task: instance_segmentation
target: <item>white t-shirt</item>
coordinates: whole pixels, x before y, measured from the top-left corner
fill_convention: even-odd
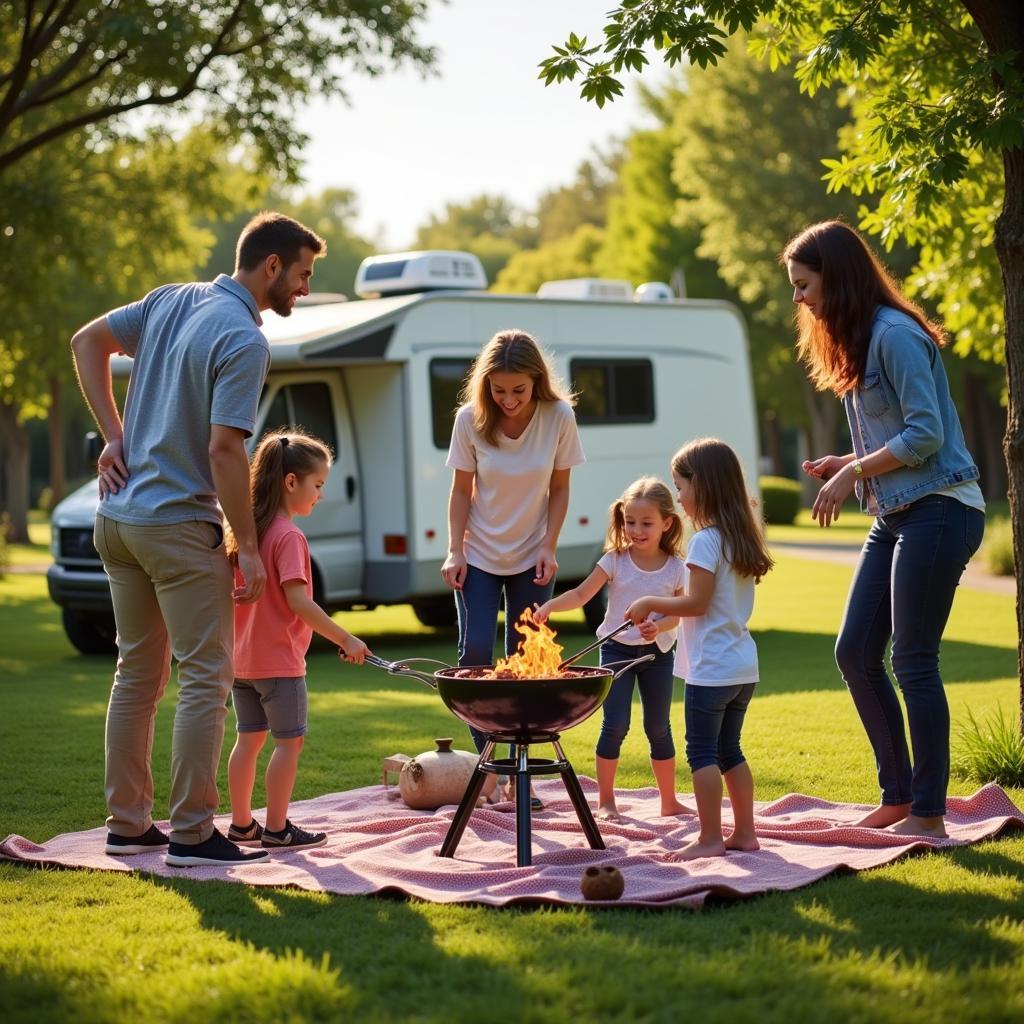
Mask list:
[[[636,565],[628,551],[610,551],[604,553],[597,564],[609,577],[607,588],[607,611],[597,633],[605,636],[624,622],[626,608],[637,599],[647,596],[670,597],[685,588],[686,570],[683,560],[676,556],[669,556],[662,567],[653,571],[645,571]],[[615,642],[634,646],[646,643],[637,627],[633,626],[614,638]],[[668,651],[676,640],[677,628],[658,633],[655,641],[661,651]]]
[[[476,474],[465,536],[465,553],[468,564],[497,575],[515,575],[533,566],[546,533],[550,477],[555,470],[565,470],[585,462],[572,407],[562,399],[551,402],[539,401],[529,424],[518,439],[509,438],[499,432],[496,445],[490,445],[472,428],[473,410],[468,404],[457,412],[446,465],[450,468]]]
[[[753,683],[759,679],[756,645],[747,627],[753,608],[755,582],[753,577],[742,577],[734,571],[723,550],[723,537],[718,527],[709,527],[695,533],[689,542],[685,559],[689,575],[689,567],[700,567],[715,574],[715,585],[711,601],[704,616],[682,616],[680,639],[676,650],[675,675],[684,679],[688,685],[719,686]]]

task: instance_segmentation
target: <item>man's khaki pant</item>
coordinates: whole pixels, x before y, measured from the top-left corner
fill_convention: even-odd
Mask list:
[[[107,712],[105,751],[105,792],[110,832],[128,837],[142,834],[152,823],[153,785],[150,763],[156,712],[169,678],[171,654],[177,660],[180,690],[173,725],[169,804],[172,841],[192,845],[210,838],[219,797],[216,781],[223,738],[226,701],[232,682],[233,614],[232,571],[224,552],[221,527],[207,522],[192,521],[166,526],[141,526],[122,523],[100,515],[96,517],[95,543],[109,577],[118,637],[119,655]]]

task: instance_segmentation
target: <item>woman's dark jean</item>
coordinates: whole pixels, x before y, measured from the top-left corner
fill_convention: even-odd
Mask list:
[[[939,646],[960,577],[981,542],[984,528],[984,514],[946,495],[929,495],[898,511],[877,518],[868,535],[855,572],[835,650],[835,657],[875,754],[883,806],[910,803],[910,813],[924,818],[944,815],[949,772],[949,710],[939,671]],[[883,661],[890,636],[892,640],[891,666],[907,708],[913,764],[908,749],[900,704]]]
[[[535,571],[532,565],[527,571],[503,577],[469,565],[462,590],[455,592],[458,620],[458,665],[463,666],[488,666],[493,664],[498,612],[503,602],[505,611],[505,655],[509,656],[515,652],[521,637],[514,629],[515,622],[526,608],[549,600],[553,592],[554,580],[543,586],[534,583]],[[471,727],[470,731],[478,751],[482,752],[486,739],[486,735]]]
[[[597,757],[614,760],[619,758],[622,743],[629,730],[634,684],[638,685],[643,711],[643,726],[648,739],[651,760],[665,760],[675,757],[675,749],[671,731],[670,714],[673,689],[673,651],[660,651],[655,643],[632,646],[608,640],[601,645],[600,662],[602,666],[627,661],[650,654],[655,654],[654,660],[627,670],[615,680],[603,705],[603,721],[596,749]]]
[[[745,761],[740,743],[743,721],[756,684],[752,683],[717,686],[703,686],[687,683],[684,692],[684,706],[686,730],[686,757],[692,773],[714,764],[724,774]]]

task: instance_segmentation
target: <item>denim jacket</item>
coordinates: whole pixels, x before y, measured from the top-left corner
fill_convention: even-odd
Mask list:
[[[894,308],[881,306],[876,310],[864,373],[859,385],[842,397],[856,455],[861,458],[885,446],[903,465],[871,479],[869,483],[879,514],[884,514],[924,496],[979,477],[979,472],[967,448],[938,347],[910,316]],[[856,484],[862,509],[867,510],[867,492],[862,482]]]

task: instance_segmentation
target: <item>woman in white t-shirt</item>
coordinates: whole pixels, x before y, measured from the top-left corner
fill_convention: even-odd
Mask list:
[[[644,595],[677,596],[683,592],[686,568],[680,556],[683,528],[669,488],[655,477],[642,477],[629,486],[611,506],[604,553],[590,575],[578,586],[543,604],[534,617],[545,622],[552,612],[581,608],[607,584],[607,613],[597,633],[607,635],[623,623],[627,606]],[[624,672],[614,683],[603,705],[603,722],[596,749],[596,770],[598,785],[598,817],[613,821],[621,820],[615,801],[615,781],[621,746],[629,730],[634,687],[639,688],[643,711],[643,725],[648,740],[651,763],[661,798],[661,816],[693,812],[678,801],[675,785],[675,749],[670,722],[673,687],[673,647],[676,638],[678,618],[664,617],[629,629],[613,639],[605,639],[601,646],[601,665],[620,663],[651,654],[653,659]]]
[[[681,618],[681,635],[677,649],[675,674],[685,679],[686,756],[691,769],[700,827],[699,837],[667,859],[682,860],[725,855],[727,850],[759,850],[753,819],[754,780],[740,746],[742,724],[759,675],[756,646],[747,626],[753,608],[754,586],[773,564],[745,487],[742,470],[735,452],[722,441],[706,437],[686,444],[672,459],[672,474],[682,508],[696,528],[685,555],[688,577],[682,597],[643,597],[629,606],[623,616],[638,625],[654,612]],[[734,825],[728,839],[723,835],[721,817],[723,777],[729,793]]]
[[[449,552],[440,573],[454,591],[458,612],[460,665],[492,665],[499,605],[505,603],[505,655],[514,653],[518,640],[513,626],[525,609],[550,599],[557,567],[556,545],[568,508],[570,470],[585,461],[576,426],[571,392],[561,383],[534,338],[520,329],[496,333],[477,357],[460,399],[446,465],[454,471],[449,503]],[[471,729],[478,750],[483,750],[484,735]]]

